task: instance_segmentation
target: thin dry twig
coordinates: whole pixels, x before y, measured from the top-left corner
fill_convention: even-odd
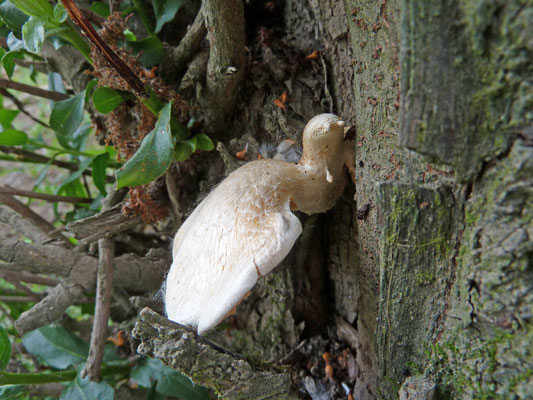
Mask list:
[[[50,202],[63,202],[76,204],[81,203],[90,203],[95,200],[91,198],[85,198],[66,196],[53,195],[41,193],[19,189],[13,188],[9,186],[0,187],[0,193],[3,194],[14,195],[44,200]]]
[[[99,35],[92,26],[89,21],[73,0],[61,0],[70,17],[94,46],[97,50],[109,63],[125,81],[129,84],[131,88],[138,97],[145,98],[149,98],[150,96],[143,83],[133,72],[129,67],[105,42]]]
[[[89,353],[86,365],[82,372],[82,377],[86,376],[92,381],[99,381],[100,377],[101,367],[107,335],[107,325],[110,313],[110,307],[113,290],[113,271],[114,245],[114,240],[106,238],[98,240],[99,260],[97,276],[97,288],[94,319]]]
[[[176,228],[180,227],[183,217],[183,213],[180,206],[179,201],[179,190],[176,183],[175,178],[170,169],[165,172],[165,181],[174,216],[175,216]]]
[[[22,267],[9,264],[0,264],[0,277],[8,281],[13,280],[43,285],[48,286],[55,286],[59,283],[59,279],[29,273],[25,271],[20,271]],[[7,269],[12,268],[13,270]]]
[[[13,95],[4,88],[0,88],[0,94],[5,97],[10,99],[17,108],[24,114],[35,122],[47,128],[50,128],[50,126],[44,122],[35,117],[25,109],[24,104]]]
[[[70,97],[60,92],[46,90],[41,88],[12,81],[4,78],[0,78],[0,88],[11,89],[24,92],[35,96],[47,99],[54,101],[60,101],[65,100]]]

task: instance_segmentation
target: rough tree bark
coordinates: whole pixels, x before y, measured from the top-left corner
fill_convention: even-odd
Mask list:
[[[300,57],[320,49],[320,60],[295,72],[285,69],[290,56],[276,51],[275,45],[262,47],[263,71],[250,70],[257,75],[254,91],[245,84],[245,97],[230,129],[260,139],[294,135],[302,120],[317,112],[332,110],[356,127],[357,159],[356,202],[352,201],[353,186],[328,215],[304,219],[304,234],[285,262],[261,282],[231,320],[229,335],[214,334],[214,339],[246,354],[259,354],[266,360],[294,361],[295,351],[312,360],[314,356],[298,345],[303,339],[316,353],[335,349],[334,343],[344,342],[355,357],[357,374],[350,384],[355,398],[367,399],[417,396],[447,398],[515,397],[524,399],[533,394],[531,317],[532,291],[532,149],[531,28],[527,21],[533,13],[532,1],[452,1],[422,2],[411,0],[298,2],[287,0],[283,12],[285,34],[281,38],[292,55]],[[300,368],[300,395],[314,391],[314,398],[343,397],[337,390],[320,397],[307,378],[323,378],[323,372]],[[282,90],[289,90],[289,112],[285,113],[268,105]],[[321,82],[321,87],[301,85],[312,80]],[[313,341],[320,332],[323,340]]]

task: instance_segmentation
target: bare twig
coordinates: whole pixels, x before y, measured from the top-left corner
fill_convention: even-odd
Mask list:
[[[92,381],[100,381],[100,376],[101,366],[107,334],[107,325],[110,312],[110,306],[113,290],[113,276],[114,240],[105,238],[98,241],[99,255],[99,259],[97,277],[97,288],[94,319],[89,353],[85,368],[82,372],[82,377],[86,376]]]
[[[4,88],[0,88],[0,94],[5,97],[9,98],[20,111],[31,119],[35,122],[47,128],[50,128],[49,125],[35,117],[30,113],[26,110],[22,102],[19,100],[13,95],[5,89]]]
[[[201,7],[192,25],[189,26],[187,32],[181,41],[178,47],[174,48],[172,51],[172,60],[177,70],[182,71],[188,62],[193,58],[196,53],[196,51],[199,47],[207,32],[204,20],[203,10]]]
[[[52,195],[19,189],[14,188],[7,186],[3,186],[5,187],[0,187],[0,194],[7,194],[39,199],[44,200],[50,202],[62,202],[78,204],[79,203],[90,203],[95,200],[91,198],[83,198],[67,196]]]
[[[67,226],[67,230],[74,233],[75,237],[83,244],[88,244],[102,238],[113,236],[122,231],[129,230],[141,222],[141,216],[127,216],[122,213],[122,205],[120,204],[108,210],[104,210],[93,216],[69,223]]]
[[[65,100],[70,97],[60,92],[51,91],[43,89],[37,87],[16,82],[6,79],[0,77],[0,88],[4,88],[11,89],[24,92],[35,96],[47,99],[54,101],[60,101]]]
[[[74,0],[61,0],[70,17],[78,26],[84,34],[95,47],[98,52],[102,55],[117,72],[130,86],[137,96],[143,98],[149,98],[150,96],[143,83],[133,72],[129,67],[105,42],[98,34],[92,26],[89,21],[81,11]]]
[[[0,206],[0,222],[4,223],[14,228],[19,232],[28,237],[33,241],[40,244],[44,243],[49,240],[48,235],[40,229],[37,228],[32,222],[25,218],[24,218],[15,212],[4,206]],[[0,201],[3,202],[2,195],[0,192]]]
[[[58,279],[32,274],[25,271],[20,271],[21,267],[8,264],[0,264],[0,277],[9,281],[14,280],[30,283],[33,283],[48,286],[55,286],[59,283]],[[13,268],[14,270],[6,269],[8,268]]]
[[[8,303],[27,302],[34,302],[39,299],[35,298],[37,297],[29,296],[0,296],[0,302]]]
[[[175,177],[171,172],[170,168],[165,174],[165,181],[168,193],[172,208],[174,217],[175,217],[176,228],[179,228],[182,222],[183,216],[179,202],[179,190],[176,184]]]
[[[39,154],[26,150],[20,148],[0,145],[0,152],[7,154],[14,154],[18,157],[11,161],[18,162],[36,163],[43,164],[48,164],[63,168],[73,172],[77,171],[79,169],[79,165],[75,163],[66,161],[58,160]],[[93,172],[89,169],[86,169],[82,174],[86,176],[91,176]],[[114,182],[114,178],[110,176],[106,176],[106,182]]]
[[[47,63],[42,61],[33,61],[23,59],[19,59],[15,58],[15,64],[16,64],[22,67],[28,68],[33,67],[36,72],[47,74],[49,71],[49,67]]]
[[[67,246],[72,247],[72,244],[63,236],[56,231],[54,226],[39,215],[34,212],[31,208],[20,202],[12,196],[0,193],[0,202],[17,212],[22,218],[24,224],[23,226],[25,230],[20,232],[39,243],[44,243],[50,239],[54,239],[57,238],[63,241]],[[2,207],[0,207],[0,220],[2,220]]]
[[[140,314],[140,318],[133,331],[133,335],[139,339],[141,343],[138,348],[138,353],[155,357],[160,359],[167,365],[190,377],[194,377],[196,383],[216,389],[221,398],[264,399],[270,398],[281,399],[297,399],[296,395],[291,391],[291,376],[289,371],[280,369],[269,368],[263,364],[259,369],[240,355],[236,354],[197,334],[189,328],[172,322],[149,309],[145,307]]]

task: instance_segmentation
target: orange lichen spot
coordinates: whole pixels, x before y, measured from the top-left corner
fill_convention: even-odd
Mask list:
[[[257,153],[257,159],[260,160],[265,158],[259,153]]]
[[[243,148],[244,149],[235,153],[235,157],[241,160],[244,160],[245,158],[246,153],[248,148],[248,144],[245,144],[247,145]]]
[[[314,59],[318,58],[320,54],[318,50],[314,50],[314,51],[305,57],[305,59],[311,60]]]
[[[120,347],[125,345],[126,341],[125,334],[123,330],[119,330],[115,336],[108,337],[107,340],[108,341],[112,342],[114,345]]]
[[[288,94],[287,96],[287,91],[284,91],[280,97],[281,102],[285,104],[287,102]]]
[[[354,399],[351,393],[349,393],[348,396],[348,400],[354,400]]]
[[[328,363],[325,367],[325,371],[326,379],[333,383],[335,382],[335,380],[333,376],[333,369],[332,365]]]

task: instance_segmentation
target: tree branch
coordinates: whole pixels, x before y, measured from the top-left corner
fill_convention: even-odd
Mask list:
[[[5,97],[9,98],[13,103],[20,111],[31,119],[35,122],[47,128],[50,128],[50,126],[44,122],[36,118],[30,113],[25,109],[24,104],[8,91],[4,88],[0,88],[0,94]]]
[[[5,187],[0,187],[0,194],[4,194],[22,196],[26,197],[39,199],[44,200],[50,202],[63,202],[76,204],[83,203],[90,203],[95,200],[91,198],[84,198],[67,196],[63,196],[53,195],[24,190],[20,189],[12,188],[8,186],[3,186]]]
[[[187,32],[177,47],[172,50],[172,60],[177,70],[180,71],[184,70],[187,63],[191,61],[205,36],[207,32],[204,19],[203,10],[203,6],[199,11],[192,25],[189,26]]]
[[[217,0],[204,0],[203,5],[203,12],[210,45],[210,51],[207,69],[206,86],[204,93],[205,106],[204,113],[206,120],[206,129],[211,133],[219,131],[224,124],[226,116],[232,112],[242,82],[244,78],[246,65],[245,50],[245,30],[244,9],[242,0],[227,0],[222,2]]]
[[[35,224],[31,223],[28,219],[24,218],[15,212],[11,210],[5,206],[0,206],[0,222],[4,223],[12,227],[35,242],[40,244],[44,243],[50,239],[48,235],[40,229],[37,228]],[[2,196],[6,196],[0,193],[0,202],[4,202]]]
[[[4,88],[11,89],[24,92],[35,96],[47,99],[54,101],[60,101],[65,100],[70,97],[60,92],[51,91],[43,89],[37,87],[16,82],[6,79],[0,77],[0,88]]]
[[[254,365],[242,356],[225,349],[213,342],[203,337],[199,336],[189,328],[172,322],[146,307],[140,314],[140,319],[131,333],[141,341],[137,353],[161,359],[165,364],[190,377],[194,377],[195,383],[215,389],[221,398],[256,399],[297,399],[291,388],[291,377],[289,371],[281,368],[277,369]]]
[[[90,381],[99,381],[100,377],[101,367],[107,335],[107,328],[110,311],[110,305],[113,292],[113,269],[114,247],[114,240],[106,238],[98,240],[99,258],[97,277],[97,290],[94,319],[91,337],[90,349],[86,365],[81,374],[82,377],[87,376]]]

